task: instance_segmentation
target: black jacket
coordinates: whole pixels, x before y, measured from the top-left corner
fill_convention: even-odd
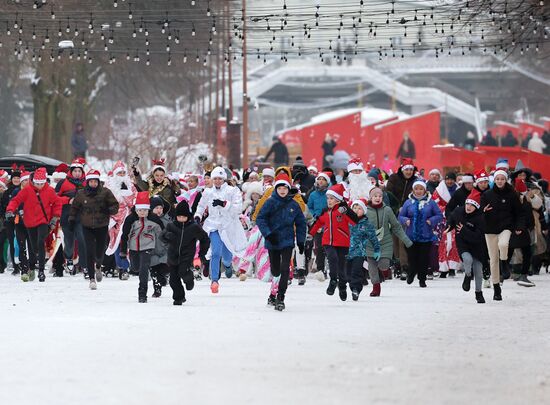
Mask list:
[[[397,199],[399,203],[399,207],[402,207],[405,201],[408,199],[409,195],[412,191],[412,186],[414,182],[417,178],[413,175],[410,179],[405,179],[403,174],[401,168],[399,168],[398,172],[393,174],[389,177],[388,182],[386,189],[387,192],[392,194]]]
[[[168,265],[175,266],[181,264],[185,264],[191,266],[195,256],[196,248],[196,242],[200,241],[199,257],[204,258],[210,246],[210,241],[207,233],[194,221],[187,221],[184,225],[176,220],[168,224],[161,235],[161,240],[168,245]]]
[[[481,197],[481,204],[482,210],[489,204],[493,209],[484,212],[486,228],[486,234],[498,234],[505,230],[510,230],[512,231],[523,228],[524,224],[523,212],[517,192],[507,182],[501,190],[495,184],[492,189],[486,191]]]
[[[433,195],[436,189],[439,184],[439,182],[431,181],[431,180],[426,182],[427,190],[429,192]]]
[[[449,218],[457,207],[465,206],[465,202],[471,192],[467,190],[461,185],[455,192],[449,201],[445,209],[445,214],[446,218]]]
[[[274,142],[265,157],[266,162],[273,153],[274,155],[274,163],[282,165],[288,165],[289,159],[288,149],[284,143],[279,140],[279,141]]]
[[[457,224],[463,224],[460,232],[456,231],[456,243],[460,255],[465,252],[470,253],[476,259],[484,263],[488,260],[488,256],[487,247],[485,239],[485,224],[483,212],[479,209],[469,215],[465,212],[465,206],[459,206],[452,214],[448,223],[450,229],[456,229]]]
[[[522,217],[525,219],[518,230],[522,230],[521,234],[518,235],[514,233],[512,233],[509,244],[510,249],[520,248],[530,246],[531,240],[530,231],[534,229],[535,223],[533,213],[533,209],[531,204],[525,197],[521,205]]]

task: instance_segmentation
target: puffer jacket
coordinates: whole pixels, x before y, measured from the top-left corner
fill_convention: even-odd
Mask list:
[[[127,252],[128,250],[137,251],[154,250],[154,253],[157,253],[161,247],[160,242],[160,234],[164,228],[164,225],[159,217],[150,212],[146,218],[139,218],[139,217],[133,208],[132,211],[125,220],[122,229],[122,233],[120,243],[120,252]]]
[[[349,229],[350,225],[354,225],[358,220],[357,216],[345,203],[341,203],[340,205],[329,208],[323,212],[323,213],[314,224],[309,232],[312,237],[323,226],[322,246],[346,247],[350,247],[350,233]],[[338,209],[342,207],[346,208],[344,214]]]
[[[26,228],[33,228],[40,225],[49,224],[54,217],[59,218],[61,214],[61,203],[54,189],[46,183],[39,191],[31,182],[25,187],[13,197],[6,208],[6,212],[15,213],[19,210],[21,205],[24,212],[23,221]],[[42,206],[39,204],[41,199]]]
[[[367,257],[367,246],[371,246],[371,249],[375,252],[380,252],[380,244],[373,226],[366,216],[359,219],[359,221],[354,225],[350,225],[350,247],[348,255],[348,259],[352,259],[356,257]]]
[[[175,266],[181,264],[191,266],[195,257],[197,240],[200,242],[199,253],[199,257],[204,258],[210,246],[210,240],[207,233],[195,221],[188,221],[184,224],[177,221],[174,221],[169,223],[161,234],[161,240],[168,245],[168,265]]]
[[[151,267],[161,264],[167,264],[168,260],[168,244],[164,242],[160,237],[159,239],[159,243],[157,246],[156,250],[151,257],[151,264],[150,262]],[[159,218],[162,223],[162,229],[166,228],[169,223],[171,223],[170,218],[166,215]]]
[[[327,207],[326,193],[329,187],[323,190],[316,189],[309,194],[307,205],[310,212],[314,218],[318,218],[323,212]]]
[[[100,184],[95,192],[88,188],[83,189],[78,191],[72,203],[69,218],[69,222],[74,222],[78,217],[83,227],[95,229],[109,226],[110,216],[118,213],[119,204],[111,191]]]
[[[404,176],[400,167],[398,172],[391,175],[390,176],[386,187],[386,191],[391,194],[396,198],[399,203],[399,207],[402,207],[405,202],[412,191],[412,186],[417,177],[413,175],[411,178],[407,179]]]
[[[412,242],[407,236],[402,226],[398,221],[392,209],[385,204],[381,207],[376,208],[371,205],[368,206],[366,215],[376,232],[381,246],[381,258],[386,258],[391,259],[393,256],[393,240],[392,235],[396,236],[408,247],[412,246]],[[369,257],[373,257],[374,251],[371,245],[367,245],[367,253]]]
[[[293,193],[289,193],[285,198],[281,198],[275,191],[265,203],[261,209],[256,219],[256,224],[264,237],[266,249],[273,250],[271,249],[279,250],[289,247],[294,247],[295,240],[299,243],[305,243],[306,233],[306,224],[304,215],[299,205],[293,198],[297,190],[293,189]],[[273,245],[266,237],[274,234],[277,239],[277,244]]]
[[[483,213],[480,209],[476,209],[473,213],[467,215],[464,205],[455,209],[448,221],[448,226],[452,229],[456,229],[457,224],[462,224],[461,232],[456,231],[456,243],[459,254],[466,252],[470,253],[475,259],[484,263],[488,260],[488,253],[485,238],[485,223]]]
[[[437,237],[434,232],[438,224],[443,220],[443,216],[437,204],[431,197],[430,193],[427,193],[420,199],[415,198],[411,192],[409,197],[399,212],[399,221],[405,228],[406,233],[410,240],[414,242],[430,242],[435,241]],[[407,220],[411,223],[407,226]],[[431,222],[428,225],[427,221]]]
[[[524,225],[523,211],[521,205],[518,194],[510,184],[506,183],[501,190],[495,185],[490,189],[481,195],[481,205],[482,209],[490,205],[492,209],[484,211],[485,225],[485,230],[486,234],[499,234],[504,230],[508,230],[512,231],[522,229]]]
[[[464,206],[467,199],[471,192],[467,190],[463,185],[455,191],[445,208],[445,214],[446,218],[450,217],[456,208],[459,207]]]

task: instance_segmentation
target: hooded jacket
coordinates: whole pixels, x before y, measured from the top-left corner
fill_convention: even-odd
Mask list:
[[[437,225],[443,220],[443,216],[439,208],[428,192],[422,198],[418,199],[411,194],[399,212],[399,221],[405,228],[406,233],[410,240],[414,242],[430,242],[436,240],[435,230]],[[410,220],[410,224],[407,226],[407,220]],[[428,225],[427,221],[431,222]]]
[[[469,253],[480,262],[485,263],[488,259],[487,245],[485,239],[485,222],[483,213],[481,209],[476,209],[472,214],[467,214],[465,210],[465,206],[460,206],[454,210],[451,216],[447,218],[448,226],[452,229],[456,229],[457,224],[462,224],[461,230],[455,232],[456,238],[456,244],[460,255],[465,252]]]
[[[189,219],[186,223],[181,223],[176,220],[169,223],[161,234],[160,239],[168,245],[168,264],[172,266],[176,266],[180,264],[191,266],[195,257],[197,240],[200,244],[199,251],[199,257],[204,258],[210,246],[210,241],[207,233],[195,222]]]
[[[398,172],[391,175],[390,176],[386,187],[386,191],[392,194],[396,198],[399,203],[399,207],[402,207],[405,202],[412,191],[412,186],[414,182],[417,178],[414,174],[408,179],[405,178],[402,172],[402,168],[399,168]]]
[[[340,203],[340,205],[335,206],[332,208],[327,208],[314,224],[309,233],[313,236],[323,226],[322,246],[346,247],[350,247],[350,225],[353,225],[357,223],[358,219],[357,215],[344,203]],[[342,207],[345,209],[343,213],[338,209]]]
[[[64,226],[68,225],[68,219],[70,212],[70,200],[74,198],[79,190],[83,189],[86,185],[84,178],[80,179],[76,179],[72,177],[71,173],[69,172],[66,178],[57,184],[56,191],[60,199],[62,204],[61,225]]]
[[[402,226],[398,221],[392,209],[388,206],[384,204],[382,207],[376,208],[369,204],[366,215],[370,222],[374,227],[381,246],[381,258],[386,258],[391,259],[393,256],[393,240],[392,235],[396,236],[408,247],[412,246],[412,242],[407,236]],[[367,245],[367,253],[369,257],[372,257],[374,253],[374,249],[369,245]]]

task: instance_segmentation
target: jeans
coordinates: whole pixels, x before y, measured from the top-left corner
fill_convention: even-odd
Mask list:
[[[45,261],[45,240],[48,235],[49,231],[48,225],[44,224],[36,227],[26,229],[28,233],[29,239],[29,266],[31,269],[35,269],[37,260],[38,260],[38,267],[39,271],[44,271],[46,259]]]
[[[108,227],[96,228],[91,228],[83,227],[83,230],[85,241],[87,248],[87,270],[90,280],[95,279],[95,269],[94,264],[100,267],[103,262],[104,254],[109,242]]]
[[[25,269],[29,268],[28,254],[27,250],[28,238],[28,234],[27,230],[23,224],[20,223],[15,225],[15,238],[17,242],[19,252],[18,253],[19,262],[21,266]],[[14,258],[15,256],[15,246],[14,248]]]
[[[328,259],[329,265],[329,273],[331,281],[338,281],[338,288],[346,288],[347,283],[346,266],[347,265],[346,256],[350,248],[346,247],[324,246],[325,250]]]
[[[133,272],[139,272],[138,298],[145,298],[147,295],[149,276],[150,265],[151,259],[152,250],[140,251],[132,251],[131,249],[129,253],[130,257],[130,262],[131,268]]]
[[[214,231],[209,234],[210,239],[211,243],[211,253],[210,268],[211,278],[212,282],[217,282],[220,277],[220,260],[227,267],[231,266],[233,257],[231,252],[230,252],[222,241],[218,231]]]
[[[271,270],[273,277],[279,277],[280,275],[277,297],[279,300],[284,301],[286,291],[288,286],[288,282],[290,271],[290,262],[292,255],[293,249],[292,247],[288,247],[280,250],[269,250],[269,255]]]
[[[461,256],[464,266],[465,274],[472,277],[472,271],[475,282],[475,291],[479,293],[482,289],[483,273],[483,265],[480,261],[476,259],[468,252],[463,252]]]
[[[79,262],[81,267],[85,267],[85,264],[87,256],[86,243],[84,238],[83,227],[80,222],[75,222],[74,230],[70,230],[68,225],[62,227],[64,238],[64,242],[63,242],[65,258],[68,260],[72,260],[74,256],[75,239],[78,244]]]

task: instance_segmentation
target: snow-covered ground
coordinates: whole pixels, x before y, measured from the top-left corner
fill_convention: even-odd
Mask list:
[[[381,298],[369,298],[370,285],[358,302],[341,302],[337,296],[329,297],[323,292],[327,284],[310,279],[303,288],[293,284],[288,290],[287,311],[280,313],[265,306],[269,286],[252,278],[244,282],[222,279],[219,296],[211,296],[206,280],[199,282],[183,307],[173,307],[169,287],[162,297],[145,304],[137,304],[137,277],[125,282],[115,279],[104,279],[97,291],[88,291],[87,284],[80,276],[24,284],[8,273],[0,276],[0,404],[92,404],[96,405],[119,404],[401,404],[549,404],[550,391],[550,274],[532,277],[538,287],[527,289],[506,281],[503,291],[504,302],[492,302],[491,290],[484,290],[488,304],[476,305],[473,294],[461,292],[460,278],[431,281],[426,289],[395,280],[384,283]]]

